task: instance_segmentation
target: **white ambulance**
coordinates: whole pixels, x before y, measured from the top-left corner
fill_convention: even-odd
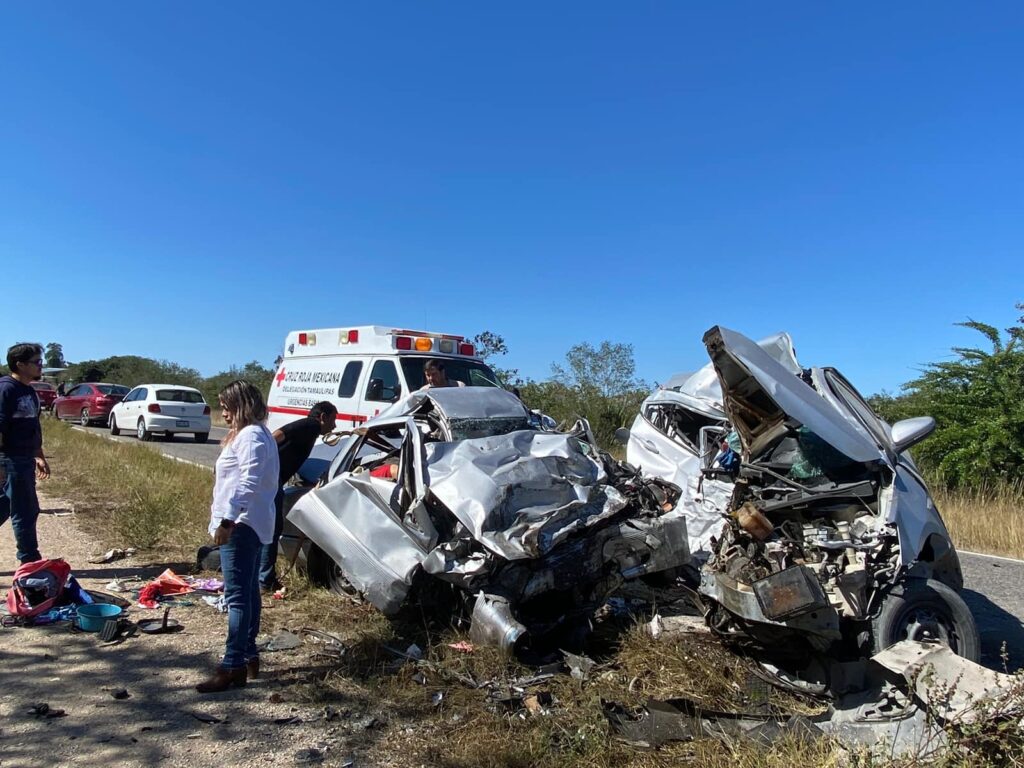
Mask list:
[[[380,413],[401,397],[425,386],[424,364],[435,358],[443,363],[448,380],[470,386],[499,386],[494,373],[476,354],[474,345],[461,336],[378,326],[353,327],[292,331],[286,336],[282,362],[271,385],[268,398],[269,415],[268,426],[272,430],[303,416],[318,402],[330,400],[338,409],[337,429],[354,428]]]

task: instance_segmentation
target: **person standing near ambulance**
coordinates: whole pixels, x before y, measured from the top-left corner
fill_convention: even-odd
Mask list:
[[[210,678],[195,687],[201,693],[212,693],[246,685],[248,679],[259,677],[260,663],[256,640],[261,620],[261,597],[258,580],[261,546],[271,542],[275,525],[274,497],[278,488],[279,462],[274,439],[265,425],[267,407],[259,390],[248,381],[238,380],[227,385],[219,394],[219,404],[229,430],[216,464],[209,531],[220,551],[225,600],[228,616],[228,632],[223,659]]]
[[[50,468],[43,454],[38,397],[30,384],[41,379],[43,362],[41,345],[29,343],[18,343],[8,349],[6,358],[11,374],[0,378],[0,483],[2,490],[0,497],[0,526],[10,518],[16,541],[17,557],[21,564],[41,560],[36,531],[39,507],[36,491],[36,478],[47,479],[50,475]]]
[[[276,576],[276,563],[278,552],[278,543],[284,526],[283,509],[284,492],[283,487],[309,457],[318,438],[331,432],[336,428],[338,410],[335,405],[325,400],[313,406],[307,416],[288,423],[272,433],[278,448],[280,469],[278,489],[275,499],[276,519],[272,543],[262,545],[259,576],[261,592],[272,593],[282,587]]]
[[[420,391],[432,388],[455,387],[463,387],[466,385],[461,381],[452,381],[447,378],[444,362],[439,359],[430,359],[424,365],[424,375],[426,382]]]

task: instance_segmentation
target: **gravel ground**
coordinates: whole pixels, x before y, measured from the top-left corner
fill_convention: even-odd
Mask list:
[[[237,766],[321,764],[332,766],[382,764],[366,756],[385,729],[368,724],[387,722],[387,717],[354,691],[352,699],[335,702],[329,720],[323,704],[305,703],[295,685],[324,672],[310,642],[295,650],[262,654],[265,674],[245,688],[218,694],[199,695],[194,688],[218,662],[226,632],[225,616],[196,599],[197,605],[172,609],[185,630],[171,635],[136,635],[117,645],[105,646],[95,634],[73,632],[66,623],[45,627],[0,629],[0,767],[70,765],[148,766],[165,761],[184,767],[217,764]],[[39,520],[39,536],[44,556],[63,556],[84,588],[101,591],[112,578],[137,575],[149,579],[168,567],[187,573],[188,564],[158,563],[136,557],[102,565],[88,565],[88,559],[102,550],[61,500],[40,498],[44,511]],[[288,600],[264,600],[263,632],[300,629]],[[0,526],[0,589],[7,590],[16,562],[11,525]],[[31,706],[43,702],[66,712],[65,717],[49,718],[31,715]],[[134,605],[128,612],[133,621],[161,615]],[[130,697],[117,701],[112,693],[125,688]],[[274,721],[294,717],[302,722],[283,724]]]

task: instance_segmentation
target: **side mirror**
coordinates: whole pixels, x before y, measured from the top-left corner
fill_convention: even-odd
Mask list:
[[[614,435],[616,441],[623,445],[627,445],[630,438],[630,429],[623,427],[615,430]]]
[[[899,421],[891,427],[891,437],[896,454],[902,453],[923,440],[933,432],[936,426],[934,418],[927,416],[923,416]]]

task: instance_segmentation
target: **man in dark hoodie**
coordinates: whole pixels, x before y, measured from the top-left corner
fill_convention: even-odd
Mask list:
[[[0,497],[0,526],[10,518],[16,542],[18,560],[22,563],[40,560],[36,530],[39,507],[36,491],[36,478],[45,479],[50,476],[50,469],[43,455],[41,429],[39,419],[39,400],[30,383],[41,379],[43,362],[41,345],[20,342],[7,350],[7,363],[12,375],[0,377],[0,483],[2,490]]]

